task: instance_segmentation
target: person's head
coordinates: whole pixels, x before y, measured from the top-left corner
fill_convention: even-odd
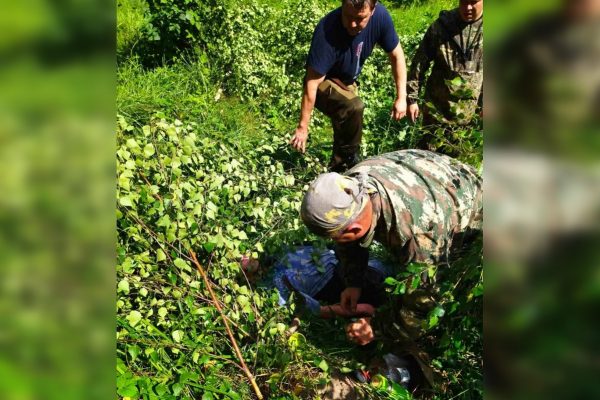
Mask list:
[[[339,243],[346,243],[361,239],[370,230],[372,219],[372,205],[364,184],[356,178],[333,173],[322,174],[313,181],[303,199],[300,212],[302,220],[310,231],[320,236],[330,238]]]
[[[566,13],[567,17],[577,20],[585,19],[589,18],[596,19],[600,16],[600,2],[597,0],[563,0],[563,7]]]
[[[482,16],[483,12],[483,0],[459,0],[459,12],[462,19],[466,22],[472,22],[478,20]]]
[[[358,35],[367,25],[375,9],[377,0],[342,0],[342,23],[349,35],[354,36]]]

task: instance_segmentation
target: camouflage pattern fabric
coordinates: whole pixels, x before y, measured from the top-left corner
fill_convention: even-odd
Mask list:
[[[472,23],[463,22],[457,9],[449,11],[442,11],[439,17],[429,28],[425,34],[418,49],[413,57],[407,80],[407,95],[409,103],[419,102],[419,93],[432,61],[433,67],[426,84],[424,96],[425,104],[430,101],[437,110],[432,110],[422,107],[424,116],[429,116],[441,123],[453,123],[463,125],[469,123],[475,113],[477,106],[481,104],[481,98],[483,87],[483,17]]]
[[[411,261],[438,265],[450,261],[462,246],[463,237],[473,233],[480,237],[483,223],[482,180],[473,167],[469,166],[447,156],[423,150],[403,150],[380,155],[363,161],[344,174],[361,179],[373,205],[373,217],[370,229],[360,241],[336,245],[335,252],[340,264],[342,277],[346,287],[365,287],[370,246],[375,239],[386,247],[396,260],[391,266],[395,275]],[[438,379],[438,374],[429,364],[429,356],[418,348],[417,340],[425,333],[428,314],[439,302],[438,289],[435,275],[431,280],[424,272],[419,287],[380,307],[370,322],[376,338],[391,341],[395,354],[410,354],[416,361],[423,376],[422,388],[433,387]]]
[[[455,235],[471,230],[482,230],[483,217],[481,179],[474,168],[449,157],[424,150],[401,150],[370,158],[360,163],[345,174],[351,176],[357,176],[362,173],[368,176],[369,193],[373,204],[373,222],[370,230],[361,241],[336,245],[336,252],[343,268],[346,286],[360,287],[368,256],[368,248],[373,239],[383,244],[402,265],[414,262],[437,264],[447,261],[450,248]]]

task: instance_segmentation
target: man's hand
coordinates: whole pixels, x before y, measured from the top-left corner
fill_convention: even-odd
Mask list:
[[[360,297],[361,292],[361,288],[355,287],[347,287],[341,294],[340,303],[343,308],[349,312],[356,312],[357,303]]]
[[[396,99],[393,105],[391,113],[391,117],[395,119],[395,120],[399,120],[404,117],[406,116],[407,104],[406,99],[407,98],[404,97]]]
[[[365,345],[369,343],[375,339],[373,330],[370,324],[370,318],[360,318],[360,319],[347,325],[346,328],[346,333],[348,340],[360,345]]]
[[[306,145],[308,134],[308,129],[299,127],[297,127],[294,133],[294,135],[290,141],[291,146],[297,150],[303,153],[305,152]]]
[[[417,103],[414,103],[408,106],[408,112],[411,122],[413,122],[414,123],[417,119],[419,115],[420,112],[419,107]]]

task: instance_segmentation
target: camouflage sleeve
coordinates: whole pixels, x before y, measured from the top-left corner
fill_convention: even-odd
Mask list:
[[[435,55],[436,43],[436,22],[427,30],[415,54],[412,59],[411,65],[407,79],[407,98],[410,105],[418,101],[420,89],[425,79],[425,76]]]
[[[341,265],[342,276],[346,287],[363,287],[364,278],[368,265],[369,252],[368,248],[361,247],[357,242],[353,243],[337,244],[335,248],[336,255]]]

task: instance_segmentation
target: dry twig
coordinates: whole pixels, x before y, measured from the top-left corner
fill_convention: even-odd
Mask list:
[[[228,319],[226,318],[213,290],[207,275],[204,269],[198,261],[195,253],[190,250],[190,254],[193,262],[201,275],[217,309],[221,316],[235,352],[240,362],[242,368],[249,380],[259,400],[264,398],[257,384],[253,375],[247,366],[231,330],[229,326]]]

